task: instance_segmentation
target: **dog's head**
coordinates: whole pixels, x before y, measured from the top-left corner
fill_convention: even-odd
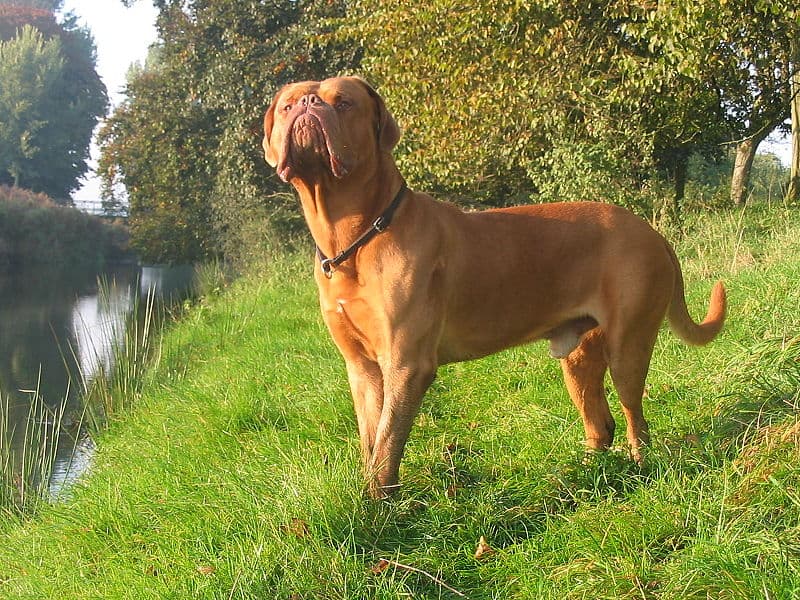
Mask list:
[[[290,84],[281,89],[276,95],[264,118],[264,131],[263,146],[267,162],[276,169],[279,176],[287,183],[296,178],[306,181],[317,180],[330,175],[339,180],[356,172],[363,163],[375,160],[377,153],[389,153],[399,140],[400,132],[395,120],[388,112],[382,99],[365,81],[354,77],[337,77],[318,82],[309,81]]]

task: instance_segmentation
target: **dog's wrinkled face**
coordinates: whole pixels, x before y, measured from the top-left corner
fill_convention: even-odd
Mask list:
[[[350,77],[340,77],[317,82],[312,81],[289,84],[278,92],[265,116],[263,146],[267,162],[274,167],[282,180],[289,182],[294,178],[310,181],[328,173],[338,180],[344,178],[355,171],[365,155],[374,153],[379,149],[390,151],[399,139],[399,131],[393,118],[389,115],[381,98],[361,79]]]

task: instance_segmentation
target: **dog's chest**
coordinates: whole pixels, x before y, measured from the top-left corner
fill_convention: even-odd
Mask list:
[[[357,352],[364,355],[375,361],[382,352],[384,324],[380,311],[375,310],[366,299],[356,296],[335,295],[322,301],[322,307],[326,323],[337,345],[345,352]]]

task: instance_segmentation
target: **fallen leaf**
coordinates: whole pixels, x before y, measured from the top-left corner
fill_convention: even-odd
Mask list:
[[[687,434],[684,439],[689,445],[700,448],[702,445],[700,438],[697,434]]]
[[[484,536],[481,536],[478,543],[474,556],[475,559],[478,560],[484,559],[493,554],[495,551],[487,542]]]
[[[203,575],[209,575],[213,574],[216,570],[215,566],[209,565],[201,565],[196,568],[197,572]]]
[[[304,520],[295,517],[287,524],[281,525],[281,530],[285,533],[287,533],[299,538],[306,538],[310,533],[308,525]]]
[[[383,573],[391,564],[388,560],[384,559],[380,559],[375,565],[370,568],[371,572],[376,575]]]
[[[455,498],[457,494],[458,487],[456,484],[452,484],[447,488],[446,493],[446,497],[450,499],[454,499]]]
[[[443,453],[445,460],[452,460],[452,456],[457,452],[458,448],[457,444],[453,443],[449,443],[445,448]]]

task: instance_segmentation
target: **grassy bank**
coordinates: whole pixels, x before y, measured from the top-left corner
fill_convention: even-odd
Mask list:
[[[128,231],[123,225],[83,213],[75,208],[59,205],[43,194],[37,194],[18,188],[0,186],[0,267],[33,265],[45,263],[95,266],[108,262],[131,259],[128,249]]]
[[[343,365],[321,323],[310,273],[311,254],[273,263],[265,276],[250,278],[195,307],[165,338],[157,369],[147,374],[137,408],[101,434],[91,474],[61,503],[42,509],[34,519],[0,518],[0,598],[163,598],[334,599],[467,598],[480,599],[599,598],[790,598],[800,589],[800,420],[798,410],[800,383],[800,218],[782,211],[748,211],[743,218],[738,212],[708,216],[691,225],[678,247],[684,262],[692,313],[703,314],[712,282],[721,275],[728,283],[731,309],[728,326],[718,341],[704,349],[687,348],[666,330],[660,338],[651,369],[646,406],[654,441],[643,470],[617,452],[586,458],[581,451],[582,427],[562,385],[558,363],[548,358],[544,344],[511,350],[487,359],[443,368],[426,398],[409,443],[402,473],[405,487],[397,499],[383,504],[365,500],[358,462],[358,440]],[[491,549],[474,557],[482,535]],[[616,397],[612,409],[621,424]]]

